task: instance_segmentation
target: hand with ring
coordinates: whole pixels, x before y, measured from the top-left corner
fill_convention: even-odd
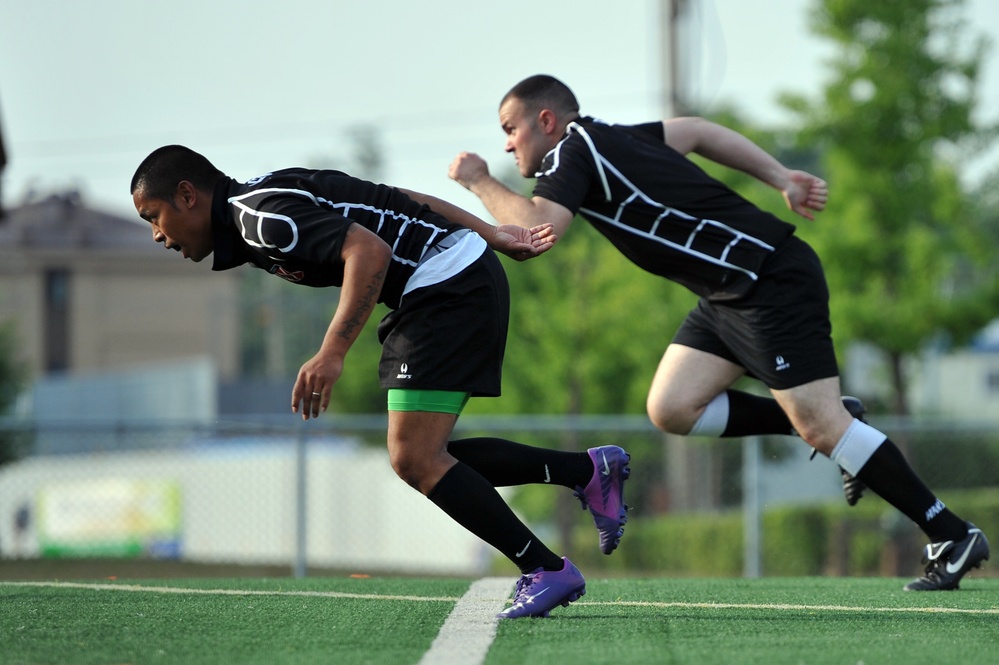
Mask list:
[[[291,409],[293,413],[298,413],[306,420],[317,417],[328,409],[332,390],[339,378],[343,370],[343,357],[339,355],[321,352],[302,365],[291,393]]]

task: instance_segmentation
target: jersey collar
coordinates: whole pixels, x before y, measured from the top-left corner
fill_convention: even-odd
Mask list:
[[[230,215],[229,199],[234,190],[238,188],[238,184],[233,178],[223,177],[216,186],[213,195],[211,218],[211,223],[214,245],[212,270],[217,271],[227,270],[246,263],[247,259],[241,251],[241,245],[235,224]]]

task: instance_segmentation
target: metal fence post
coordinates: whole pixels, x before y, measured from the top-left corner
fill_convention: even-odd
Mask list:
[[[743,495],[744,555],[743,576],[746,578],[759,578],[762,574],[762,513],[761,490],[761,467],[762,443],[759,436],[743,437],[742,451],[743,455],[742,475]]]
[[[300,427],[296,438],[295,507],[295,525],[296,541],[293,566],[293,576],[300,579],[306,577],[307,571],[307,443],[305,429]]]

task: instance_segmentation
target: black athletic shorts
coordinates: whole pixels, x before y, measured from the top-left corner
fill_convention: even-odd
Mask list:
[[[474,396],[499,396],[501,391],[501,373],[509,321],[509,286],[500,261],[490,248],[483,255],[460,273],[440,283],[416,289],[402,297],[402,304],[382,319],[378,326],[378,337],[383,346],[379,369],[380,383],[383,388],[393,388],[466,392]]]
[[[690,312],[672,342],[713,354],[744,367],[749,375],[760,380],[771,389],[781,390],[795,387],[820,379],[838,376],[838,369],[832,341],[828,302],[829,292],[819,258],[808,244],[793,235],[767,261],[757,284],[745,297],[735,301],[713,302],[703,297],[695,309]]]

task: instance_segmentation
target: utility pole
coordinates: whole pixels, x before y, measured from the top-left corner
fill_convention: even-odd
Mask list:
[[[0,220],[4,217],[5,212],[3,203],[2,192],[2,176],[7,163],[7,156],[4,144],[2,117],[0,117]]]
[[[660,66],[662,86],[661,91],[661,110],[663,118],[675,117],[689,112],[686,96],[687,86],[684,80],[680,64],[683,59],[681,51],[681,37],[683,20],[689,13],[693,0],[659,0],[660,28]]]
[[[718,508],[720,490],[717,481],[716,463],[708,447],[682,436],[664,434],[665,456],[664,481],[668,487],[672,510],[685,511]],[[663,119],[686,115],[692,112],[689,95],[690,81],[685,80],[683,63],[689,60],[690,39],[683,38],[691,28],[691,13],[697,0],[659,0],[661,95],[661,111]]]

